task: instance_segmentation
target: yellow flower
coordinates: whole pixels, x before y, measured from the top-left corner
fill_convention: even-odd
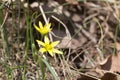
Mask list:
[[[51,30],[50,25],[51,27],[51,23],[47,24],[46,23],[43,27],[43,25],[39,20],[39,27],[34,24],[35,29],[41,33],[41,35],[44,35],[50,32]]]
[[[50,41],[46,35],[44,38],[44,42],[37,40],[36,40],[39,45],[44,46],[38,50],[42,53],[47,52],[52,56],[54,56],[55,53],[62,54],[63,54],[63,52],[59,50],[54,48],[60,41],[50,42]]]

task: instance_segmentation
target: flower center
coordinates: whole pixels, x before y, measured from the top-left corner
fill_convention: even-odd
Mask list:
[[[46,50],[51,50],[52,48],[53,47],[49,44],[46,44],[45,47]]]
[[[45,34],[49,32],[49,31],[45,26],[42,30],[41,28],[41,34]]]

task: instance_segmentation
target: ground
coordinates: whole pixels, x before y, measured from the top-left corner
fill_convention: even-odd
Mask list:
[[[60,40],[60,44],[56,47],[60,50],[63,51],[63,55],[56,54],[53,58],[48,53],[44,54],[46,58],[46,60],[52,68],[54,68],[58,76],[59,80],[120,80],[120,65],[119,61],[120,57],[120,17],[119,19],[120,13],[120,7],[119,9],[120,1],[118,0],[103,0],[105,1],[99,0],[97,1],[89,0],[36,0],[30,0],[29,2],[25,1],[21,1],[9,2],[0,1],[0,19],[1,17],[0,24],[0,80],[42,80],[41,65],[39,65],[39,62],[36,62],[41,54],[38,50],[40,49],[36,41],[37,39],[41,39],[42,36],[34,29],[34,24],[38,25],[39,20],[44,24],[47,22],[43,16],[45,15],[51,24],[52,32],[50,32],[53,41]],[[46,80],[55,80],[52,74],[47,67],[45,71]],[[39,7],[41,4],[41,8]],[[43,14],[42,12],[43,9]],[[48,66],[43,66],[46,67]]]

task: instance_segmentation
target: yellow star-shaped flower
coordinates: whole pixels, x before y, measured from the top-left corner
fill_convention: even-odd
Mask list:
[[[47,52],[52,56],[54,56],[55,53],[59,54],[63,54],[63,52],[59,50],[54,48],[60,41],[50,42],[50,41],[46,35],[44,38],[44,42],[40,41],[41,40],[36,40],[39,45],[44,46],[38,50],[42,53]]]
[[[34,24],[35,29],[40,32],[41,35],[44,35],[50,32],[51,30],[50,26],[51,28],[51,23],[47,24],[46,23],[43,27],[43,25],[39,20],[39,27]]]

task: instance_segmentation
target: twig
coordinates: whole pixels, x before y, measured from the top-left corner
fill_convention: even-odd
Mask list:
[[[41,5],[39,5],[39,10],[40,8],[41,13],[46,24],[48,24],[49,23],[47,19],[45,14]]]
[[[66,31],[67,37],[69,37],[71,41],[71,37],[71,36],[69,31],[66,25],[60,20],[56,17],[52,15],[52,18],[56,20],[62,24]]]

